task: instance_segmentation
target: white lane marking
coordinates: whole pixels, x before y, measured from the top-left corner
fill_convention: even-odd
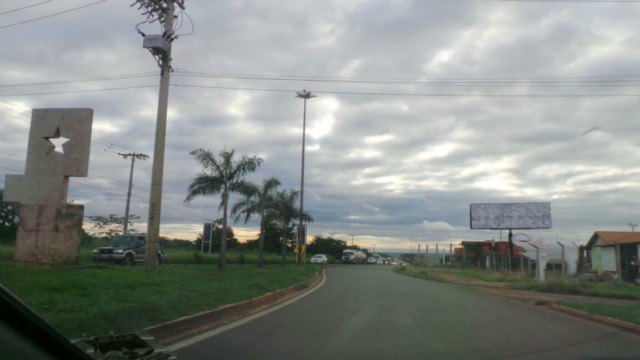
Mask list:
[[[252,321],[293,303],[305,297],[314,292],[322,286],[323,286],[326,280],[325,270],[323,273],[323,277],[321,283],[312,289],[296,297],[283,302],[275,306],[255,314],[248,316],[247,317],[206,332],[187,339],[171,345],[165,348],[168,352],[173,352],[185,347],[189,346],[217,335]]]

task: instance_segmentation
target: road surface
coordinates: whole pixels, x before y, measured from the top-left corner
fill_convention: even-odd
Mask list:
[[[515,301],[468,286],[421,280],[393,273],[389,267],[380,265],[340,265],[329,267],[324,284],[307,296],[258,318],[219,333],[213,332],[206,338],[180,344],[172,351],[182,359],[443,359],[640,359],[640,337],[542,307]]]

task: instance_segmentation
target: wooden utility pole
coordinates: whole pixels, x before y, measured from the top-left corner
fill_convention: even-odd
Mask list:
[[[137,153],[129,153],[127,154],[119,153],[117,154],[126,159],[131,156],[131,164],[129,181],[126,206],[124,219],[123,234],[126,234],[128,231],[129,215],[131,194],[132,193],[133,175],[134,165],[135,159],[145,160],[149,158],[149,156],[145,154]]]

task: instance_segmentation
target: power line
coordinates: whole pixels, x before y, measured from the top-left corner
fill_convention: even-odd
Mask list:
[[[640,97],[640,94],[474,94],[452,93],[445,94],[443,93],[411,93],[389,92],[368,92],[346,91],[314,91],[315,93],[322,94],[347,95],[382,96],[395,96],[418,97],[460,97],[483,98],[603,98],[626,97]],[[275,92],[290,93],[296,91],[289,89],[258,88],[238,87],[210,86],[200,85],[171,84],[175,87],[202,88],[225,90]]]
[[[599,86],[603,85],[610,86],[636,86],[640,84],[640,75],[585,76],[567,77],[531,77],[517,78],[509,77],[487,78],[434,78],[428,79],[381,77],[336,77],[314,76],[246,74],[189,72],[182,70],[175,70],[174,77],[240,80],[288,81],[360,84],[391,85],[442,85],[477,86],[481,85],[494,86],[526,85],[531,86],[537,85],[548,86],[560,85],[569,86]],[[87,78],[26,83],[0,84],[1,88],[58,85],[92,82],[134,79],[153,76],[156,74],[146,73],[123,74],[108,76],[99,76]]]
[[[85,8],[93,6],[107,1],[109,0],[100,0],[93,3],[88,4],[69,9],[55,13],[43,16],[14,23],[8,25],[0,26],[0,29],[3,29],[20,25],[33,22],[44,19],[64,14],[79,10]]]
[[[640,0],[493,0],[491,1],[506,2],[521,2],[542,3],[640,3]]]
[[[147,73],[122,74],[118,75],[104,76],[100,76],[87,78],[64,80],[50,81],[40,82],[24,83],[4,84],[0,84],[0,88],[17,87],[40,86],[70,84],[102,81],[123,80],[154,76],[157,74],[147,72]]]
[[[39,6],[52,1],[54,0],[44,0],[46,1],[42,1],[39,3],[33,4],[24,6],[10,10],[6,11],[0,13],[0,16],[15,12],[16,12],[30,8]]]
[[[144,88],[157,87],[157,83],[156,85],[146,85],[134,86],[111,88],[92,89],[76,90],[59,91],[43,92],[23,93],[11,94],[0,94],[0,97],[11,97],[26,96],[49,95],[60,94],[83,93],[95,92],[106,91],[111,91],[122,90],[137,89]]]
[[[574,84],[578,85],[591,84],[614,84],[618,83],[638,85],[640,81],[640,75],[596,76],[570,77],[544,77],[514,78],[510,77],[500,78],[436,78],[430,79],[398,78],[388,77],[384,78],[368,77],[334,77],[312,76],[280,75],[236,74],[189,72],[183,70],[175,72],[174,76],[179,77],[226,79],[239,80],[297,81],[337,83],[392,85],[446,85],[450,84],[463,85],[517,85],[546,84],[550,85],[559,84]]]

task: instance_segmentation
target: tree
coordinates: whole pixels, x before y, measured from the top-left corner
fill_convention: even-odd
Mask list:
[[[234,159],[235,150],[228,151],[224,150],[219,153],[219,160],[211,151],[200,148],[190,152],[194,159],[198,161],[202,167],[202,174],[196,176],[188,188],[187,192],[188,194],[184,201],[186,204],[197,197],[221,195],[221,200],[218,210],[223,209],[223,221],[220,245],[220,252],[218,270],[224,270],[226,261],[226,255],[227,223],[229,194],[236,193],[245,188],[247,183],[244,179],[245,176],[255,171],[262,163],[262,159],[256,156],[250,157],[244,155],[238,160]]]
[[[294,230],[295,226],[294,221],[300,217],[300,210],[296,205],[299,195],[298,191],[292,189],[280,191],[276,194],[273,206],[274,211],[271,214],[273,220],[279,224],[279,229],[281,244],[282,265],[286,265],[286,245],[289,240],[293,240],[295,238],[295,234]],[[311,215],[305,212],[302,215],[303,220],[307,223],[314,221]]]
[[[348,248],[346,241],[341,240],[330,237],[323,237],[318,235],[314,237],[314,239],[309,246],[308,249],[309,252],[315,254],[326,254],[332,256],[337,259],[340,259],[344,250]]]
[[[125,219],[124,216],[120,217],[114,214],[111,214],[107,216],[96,215],[94,216],[88,216],[93,223],[92,229],[99,230],[94,233],[99,236],[105,236],[110,237],[123,233]],[[134,224],[133,220],[141,219],[139,218],[141,217],[134,214],[130,214],[128,220],[128,226],[131,232],[135,232],[135,229],[131,228]]]
[[[208,246],[211,246],[211,249],[219,249],[215,251],[219,251],[221,244],[220,244],[222,236],[222,227],[223,219],[217,219],[213,224],[213,229],[211,235],[211,244],[208,244],[209,239],[206,239],[204,248],[202,243],[204,234],[199,234],[195,242],[195,248],[198,250],[205,249],[203,250],[208,251]],[[238,248],[239,244],[238,240],[235,236],[233,229],[234,228],[228,227],[226,229],[226,235],[227,241],[226,246],[226,250]]]
[[[15,242],[17,233],[17,228],[19,221],[18,210],[13,204],[7,203],[3,201],[4,189],[0,189],[0,243],[4,242],[11,243]]]
[[[264,180],[261,186],[251,183],[246,183],[244,188],[240,190],[243,197],[232,207],[232,213],[235,217],[236,222],[240,217],[244,217],[244,222],[247,223],[250,218],[254,215],[260,216],[260,229],[258,247],[258,260],[257,267],[261,269],[264,265],[263,261],[264,245],[264,235],[269,213],[273,211],[276,190],[282,184],[277,178],[273,177]]]

